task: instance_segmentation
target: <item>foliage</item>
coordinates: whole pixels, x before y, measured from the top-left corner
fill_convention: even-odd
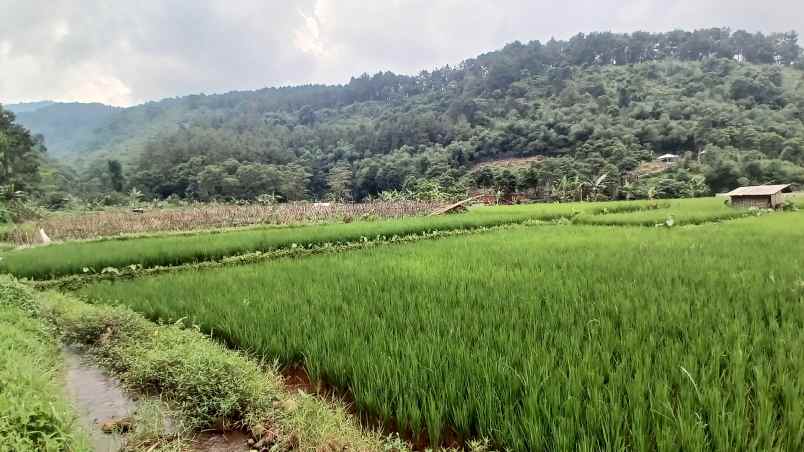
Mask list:
[[[33,137],[29,131],[15,122],[16,118],[12,112],[5,110],[0,105],[0,186],[13,188],[3,190],[8,193],[17,190],[27,190],[35,186],[39,178],[39,166],[45,149],[41,137]]]
[[[302,363],[313,378],[350,391],[358,410],[395,422],[399,429],[425,433],[435,444],[450,430],[463,439],[487,435],[494,444],[516,450],[620,449],[653,450],[801,450],[804,384],[797,376],[802,372],[804,331],[800,323],[804,289],[801,278],[804,217],[795,212],[690,228],[615,228],[580,226],[540,226],[411,245],[208,271],[191,271],[136,280],[99,283],[81,292],[95,301],[123,303],[153,318],[169,320],[187,317],[233,346],[287,363]]]

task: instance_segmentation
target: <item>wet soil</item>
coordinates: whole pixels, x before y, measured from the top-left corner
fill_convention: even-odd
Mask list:
[[[383,433],[395,433],[408,442],[416,452],[431,450],[437,447],[462,449],[467,440],[453,430],[449,428],[442,432],[440,444],[432,444],[425,432],[415,433],[408,429],[399,429],[395,420],[382,420],[377,416],[357,410],[354,398],[348,391],[342,390],[324,382],[314,382],[309,376],[305,368],[299,365],[294,365],[280,369],[280,373],[283,377],[285,385],[291,391],[297,390],[312,394],[327,400],[336,400],[344,404],[350,413],[360,422],[362,426],[370,430],[379,427]]]
[[[240,432],[230,432],[222,433],[215,432],[211,433],[202,433],[196,436],[191,443],[193,450],[200,452],[244,452],[250,450],[247,443],[250,438],[246,433]]]

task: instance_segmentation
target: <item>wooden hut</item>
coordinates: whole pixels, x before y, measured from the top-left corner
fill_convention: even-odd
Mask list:
[[[791,191],[790,184],[784,184],[782,185],[765,185],[740,187],[726,194],[730,198],[732,207],[752,208],[751,207],[767,209],[770,208],[776,208],[784,204],[784,193]]]

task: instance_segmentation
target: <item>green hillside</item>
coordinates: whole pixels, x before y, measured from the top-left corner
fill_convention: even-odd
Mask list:
[[[301,86],[174,98],[120,110],[94,105],[58,105],[19,115],[19,122],[44,135],[52,156],[79,157],[80,172],[64,189],[97,195],[136,188],[149,197],[174,196],[197,199],[247,199],[272,193],[286,199],[333,197],[359,199],[390,191],[462,193],[475,187],[527,191],[546,199],[660,197],[692,196],[726,190],[745,183],[804,182],[804,72],[796,33],[762,35],[716,28],[689,32],[615,34],[603,33],[580,34],[567,41],[512,43],[503,49],[413,77],[386,72],[360,76],[341,86]],[[681,156],[681,162],[669,170],[647,177],[639,177],[639,165],[667,152]],[[478,163],[511,157],[545,156],[529,167],[504,169]],[[123,162],[123,175],[110,173],[109,158]]]

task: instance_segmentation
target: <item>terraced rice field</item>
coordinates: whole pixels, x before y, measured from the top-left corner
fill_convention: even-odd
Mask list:
[[[193,270],[128,281],[99,282],[79,292],[95,302],[125,304],[157,320],[188,318],[231,345],[288,365],[303,364],[311,378],[350,393],[359,412],[425,438],[431,444],[485,437],[510,450],[800,450],[804,449],[804,249],[804,214],[778,213],[715,224],[675,227],[698,218],[723,219],[721,200],[672,202],[674,227],[626,227],[555,224],[520,226],[482,234],[206,271]],[[610,224],[641,225],[664,222],[668,212],[608,213],[586,203],[584,213],[573,205],[480,209],[465,216],[286,230],[281,238],[257,231],[253,236],[218,234],[176,242],[118,241],[79,244],[68,252],[101,262],[132,262],[131,256],[165,263],[207,258],[241,250],[323,240],[341,240],[375,234],[400,234],[436,227],[475,227],[540,218],[611,219]],[[42,277],[76,270],[66,249],[35,250],[25,259],[3,261],[6,268]]]
[[[536,204],[532,205],[476,208],[466,214],[436,217],[416,217],[382,221],[318,225],[281,228],[263,228],[182,235],[167,235],[142,238],[112,239],[83,242],[67,242],[43,247],[25,248],[0,254],[0,272],[6,272],[22,278],[49,279],[67,275],[99,272],[108,267],[119,268],[131,265],[140,265],[146,267],[179,265],[214,260],[255,251],[263,252],[292,247],[305,247],[382,239],[440,231],[466,230],[518,223],[533,220],[547,221],[575,216],[583,212],[594,212],[605,207],[613,211],[643,208],[653,203],[645,202],[622,202],[615,203]]]

